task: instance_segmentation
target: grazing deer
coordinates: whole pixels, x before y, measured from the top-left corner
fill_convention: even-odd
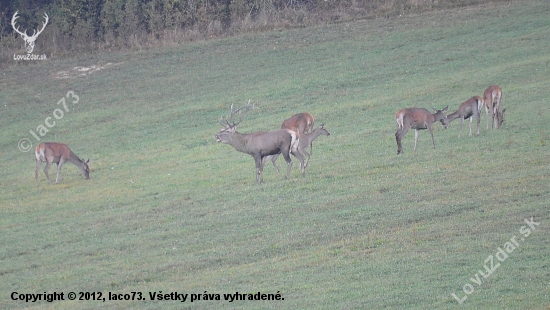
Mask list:
[[[309,134],[305,134],[299,135],[298,149],[296,150],[302,155],[307,156],[303,167],[301,167],[302,172],[303,176],[305,173],[305,169],[308,165],[309,160],[311,155],[307,151],[307,147],[311,145],[314,140],[320,135],[330,136],[330,133],[324,128],[324,124],[322,124],[311,133]],[[277,154],[273,156],[272,155],[271,160],[278,173],[279,170],[276,164],[276,161],[279,155]],[[292,150],[291,153],[296,156],[295,154],[295,150]]]
[[[427,109],[421,108],[405,108],[398,111],[395,115],[398,128],[396,134],[395,133],[398,148],[397,155],[402,154],[403,153],[401,140],[410,129],[415,129],[415,142],[414,151],[416,152],[419,130],[428,129],[431,135],[433,148],[435,149],[435,144],[432,129],[432,123],[439,121],[447,128],[447,124],[446,117],[444,113],[448,108],[448,106],[441,110],[438,110],[432,107],[435,112],[433,115]]]
[[[500,108],[502,96],[502,91],[500,87],[496,85],[492,85],[487,88],[484,93],[484,102],[486,114],[487,130],[488,128],[488,115],[490,110],[492,117],[492,127],[497,129],[501,126],[498,120],[498,113],[500,113]]]
[[[35,149],[36,163],[35,177],[36,185],[38,187],[38,181],[39,171],[41,167],[41,163],[45,161],[46,165],[44,171],[47,178],[50,184],[52,183],[48,173],[51,163],[57,163],[57,171],[56,184],[59,183],[59,178],[61,169],[65,162],[69,162],[77,166],[85,179],[89,179],[89,174],[90,170],[88,166],[89,159],[85,161],[81,159],[68,148],[67,145],[61,143],[47,142],[40,143]]]
[[[287,171],[286,178],[288,179],[291,170],[292,162],[290,156],[291,149],[296,149],[296,155],[303,167],[303,157],[297,151],[298,141],[297,134],[293,131],[284,129],[268,132],[258,132],[247,134],[242,134],[236,131],[237,126],[246,116],[246,115],[253,106],[247,105],[244,115],[236,124],[233,120],[233,116],[240,112],[242,108],[234,111],[232,105],[230,118],[223,121],[220,118],[220,124],[224,127],[219,133],[215,135],[217,142],[225,143],[233,146],[236,150],[250,155],[254,157],[256,168],[256,183],[263,183],[263,168],[264,158],[271,155],[282,154],[287,164]]]
[[[472,125],[473,115],[477,121],[477,135],[479,135],[480,121],[480,115],[484,100],[478,96],[474,96],[464,102],[459,106],[458,110],[451,114],[447,115],[447,125],[452,121],[460,117],[461,121],[458,136],[459,138],[460,136],[464,120],[470,118],[469,128],[470,128],[469,136],[473,135],[472,134]]]
[[[283,122],[281,129],[288,129],[296,132],[300,135],[307,133],[311,133],[314,123],[314,117],[310,114],[306,112],[302,112],[294,115],[288,119]],[[312,145],[310,144],[309,146],[311,150],[310,153],[312,153]]]

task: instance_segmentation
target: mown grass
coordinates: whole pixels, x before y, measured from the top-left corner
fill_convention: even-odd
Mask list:
[[[548,157],[550,74],[548,3],[544,1],[520,1],[429,13],[390,20],[371,20],[250,35],[159,50],[96,56],[77,55],[71,60],[45,62],[23,67],[15,66],[2,73],[0,150],[2,161],[0,307],[69,309],[107,308],[364,309],[547,308],[550,282],[548,235],[550,161]],[[214,140],[219,117],[228,113],[230,104],[243,105],[250,99],[258,105],[238,127],[241,132],[277,129],[284,119],[297,112],[310,111],[332,134],[317,140],[305,179],[295,166],[289,180],[269,166],[264,169],[264,185],[254,185],[254,159]],[[472,95],[479,95],[492,83],[502,87],[507,118],[503,129],[486,131],[484,114],[480,136],[468,137],[466,124],[461,138],[457,138],[458,121],[445,131],[440,124],[434,126],[436,149],[432,150],[428,133],[422,131],[417,152],[413,152],[414,132],[404,138],[404,155],[396,156],[394,113],[401,107],[450,107],[451,112]],[[91,180],[85,181],[74,166],[63,167],[61,184],[49,186],[42,171],[38,188],[34,184],[34,154],[18,151],[17,141],[25,137],[38,144],[27,131],[36,129],[57,107],[56,102],[71,89],[81,98],[42,140],[66,142],[77,155],[91,159]],[[27,304],[9,299],[11,292],[28,293],[83,291],[146,292],[227,293],[281,292],[285,301],[203,301],[196,303],[138,301],[71,301]],[[461,288],[485,265],[484,260],[510,240],[531,216],[541,225],[460,305],[451,295],[465,296]],[[60,70],[74,75],[73,66],[105,65],[103,70],[67,79],[57,79]]]

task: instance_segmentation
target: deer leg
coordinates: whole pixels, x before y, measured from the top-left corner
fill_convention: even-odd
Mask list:
[[[487,105],[485,105],[486,117],[486,128],[488,131],[488,119],[489,109]]]
[[[59,159],[61,160],[57,163],[57,171],[56,182],[54,183],[58,184],[59,182],[60,172],[62,167],[64,163],[63,159]]]
[[[295,153],[293,152],[292,154],[299,160],[300,164],[300,168],[303,176],[305,176],[305,169],[306,165],[304,163],[304,159],[302,154],[299,150]]]
[[[306,150],[302,150],[302,155],[305,155],[306,157],[304,165],[304,168],[308,166],[310,157],[311,156]]]
[[[493,116],[493,128],[497,128],[498,130],[498,121],[497,123],[498,115],[498,107],[495,103],[495,101],[493,98],[493,110],[492,108],[491,113]]]
[[[287,164],[287,168],[286,179],[288,179],[289,178],[292,165],[292,162],[290,156],[290,149],[287,150],[289,151],[285,151],[283,147],[282,154]],[[295,154],[294,156],[296,156]]]
[[[469,136],[472,136],[472,125],[473,117],[470,117],[469,128]]]
[[[415,129],[415,138],[414,151],[416,154],[417,142],[418,142],[419,130],[417,129]]]
[[[435,148],[435,143],[433,133],[432,127],[430,126],[428,126],[428,129],[432,139],[432,146],[434,150]]]
[[[465,118],[461,117],[461,122],[459,130],[458,138],[460,138],[460,136],[464,120],[464,119]]]
[[[254,156],[256,169],[256,182],[257,184],[261,184],[263,182],[262,169],[263,168],[262,161],[263,160],[260,154]]]
[[[280,171],[277,165],[276,166],[276,161],[279,155],[280,154],[276,154],[272,156],[271,160],[273,165],[277,172],[281,172]]]
[[[475,116],[477,121],[477,134],[475,134],[479,136],[480,128],[480,122],[481,114],[480,116],[481,112],[479,111],[478,110],[476,114],[475,112]]]
[[[49,176],[48,172],[50,168],[51,162],[47,161],[46,161],[46,165],[44,171],[47,178],[50,184],[52,184],[51,180]]]
[[[396,137],[397,147],[398,145],[397,155],[401,154],[403,153],[402,146],[402,138],[405,136],[409,129],[407,129],[404,127],[399,130],[398,129],[395,135]]]
[[[498,113],[499,111],[497,106],[493,105],[493,128],[499,129],[498,128],[499,126],[498,121]]]

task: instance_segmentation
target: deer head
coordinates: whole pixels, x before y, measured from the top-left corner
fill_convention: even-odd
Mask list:
[[[503,125],[504,121],[504,116],[506,109],[506,108],[501,111],[497,111],[497,124],[498,124],[497,128],[499,128]]]
[[[85,178],[85,179],[89,179],[90,168],[89,168],[88,164],[90,160],[89,158],[87,161],[85,161],[82,159],[80,159],[80,160],[82,164],[79,168],[80,168],[81,172]]]
[[[219,122],[223,127],[219,133],[215,135],[217,142],[228,143],[229,136],[236,132],[237,127],[244,119],[250,110],[255,108],[255,106],[250,104],[250,99],[247,105],[240,108],[235,111],[232,103],[231,110],[229,118],[224,118],[220,117]],[[237,122],[233,119],[236,114],[240,114],[241,116]],[[244,108],[244,113],[242,112]]]
[[[447,120],[447,116],[443,113],[447,111],[448,107],[447,105],[446,107],[440,110],[434,109],[436,108],[431,107],[432,109],[435,113],[433,114],[434,118],[434,123],[438,121],[441,122],[441,123],[444,127],[446,130],[448,127],[449,121]]]
[[[12,19],[11,24],[14,30],[21,35],[21,36],[25,42],[25,47],[26,51],[29,55],[33,50],[35,45],[35,41],[40,33],[43,31],[49,20],[48,14],[44,13],[45,22],[44,22],[42,27],[39,31],[33,30],[33,34],[32,36],[28,36],[26,32],[27,30],[24,32],[19,31],[19,27],[16,27],[16,19],[20,17],[18,15],[17,17],[18,11],[16,11]]]

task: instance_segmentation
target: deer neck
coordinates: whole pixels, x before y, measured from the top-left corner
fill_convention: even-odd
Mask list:
[[[448,122],[450,122],[456,119],[461,117],[460,112],[460,110],[457,110],[457,111],[448,115],[447,116]]]
[[[70,150],[70,154],[66,161],[72,163],[80,168],[81,167],[83,166],[82,163],[81,159],[74,153],[71,151]]]
[[[230,137],[228,141],[231,146],[232,146],[238,151],[249,154],[250,150],[248,146],[247,147],[248,138],[246,134],[242,134],[237,132],[234,132]]]
[[[310,133],[311,134],[303,135],[305,136],[307,141],[310,142],[314,141],[321,133],[319,128]]]

